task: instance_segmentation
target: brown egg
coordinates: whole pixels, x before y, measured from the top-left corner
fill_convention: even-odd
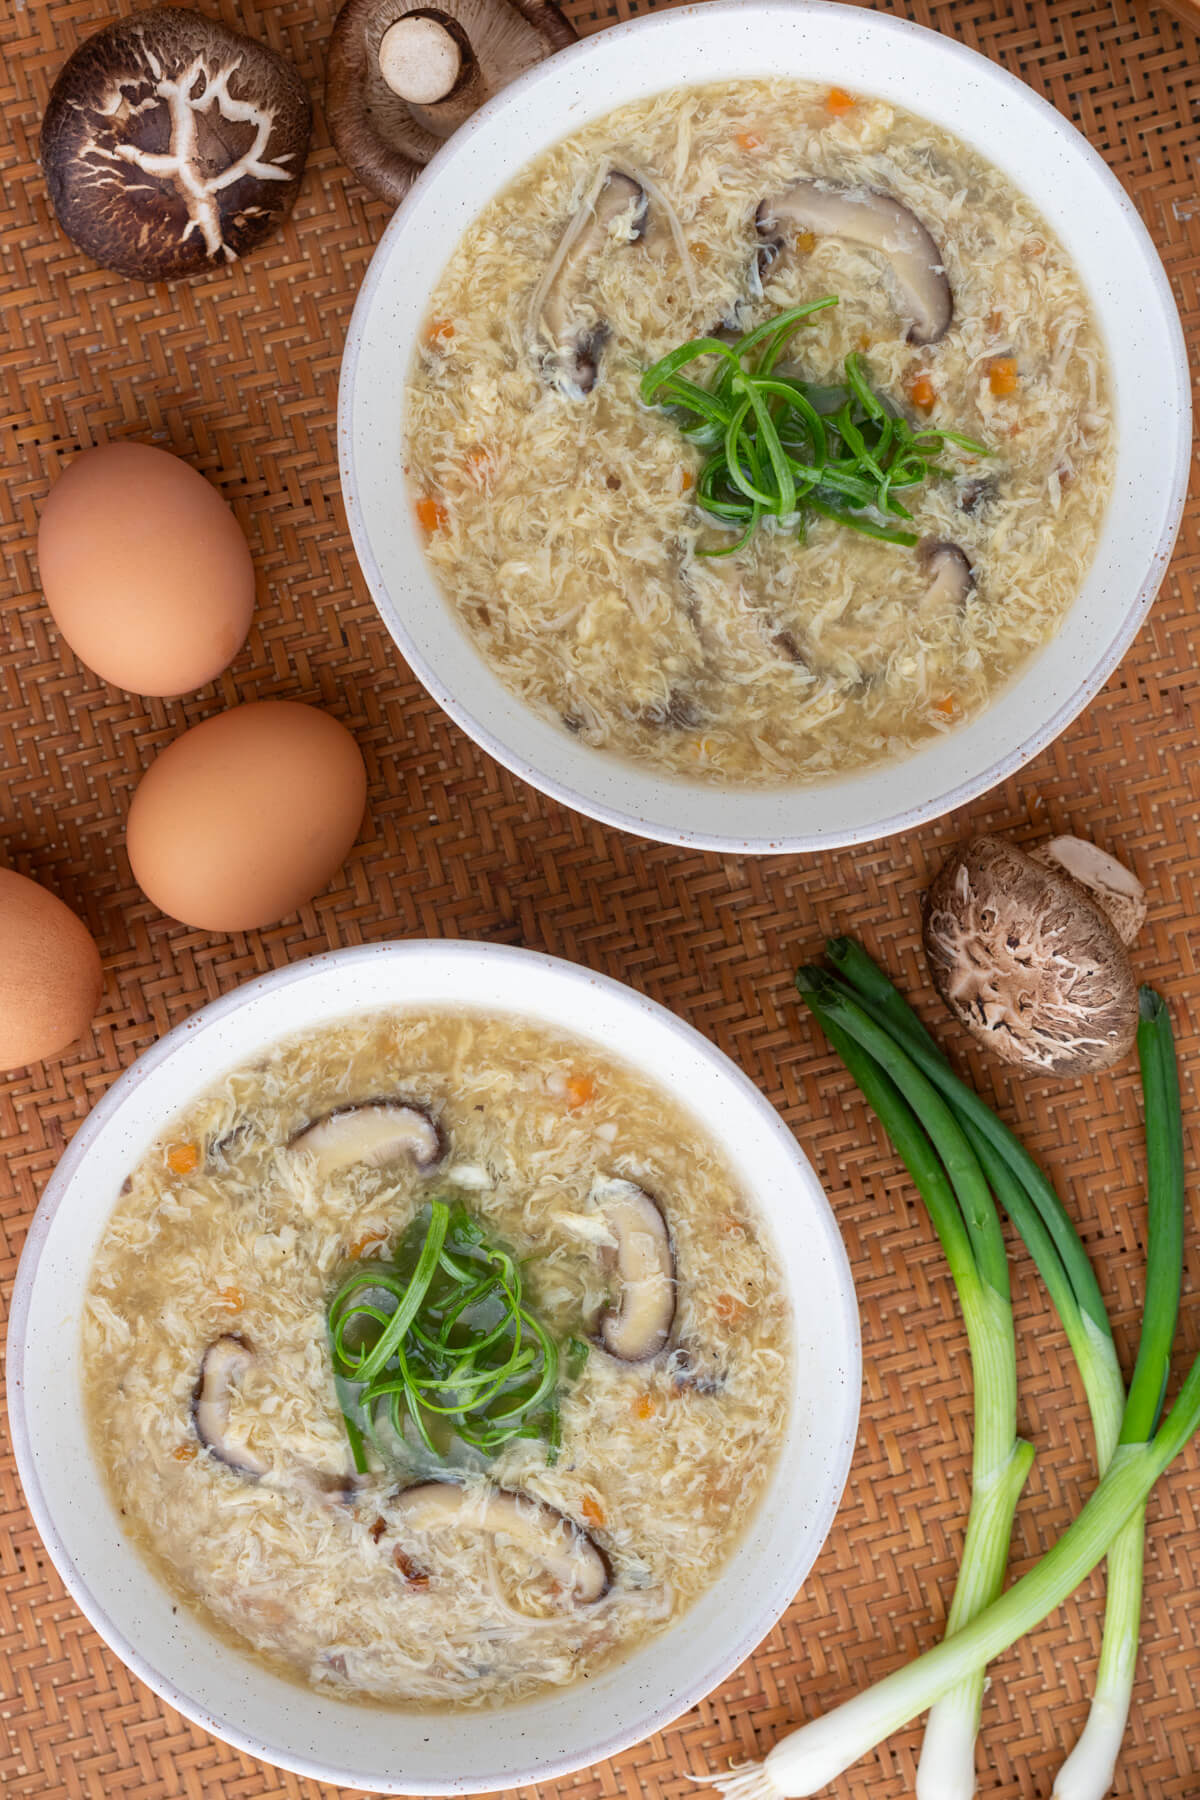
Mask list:
[[[234,658],[248,634],[254,602],[254,573],[249,548],[235,516],[215,488],[187,463],[166,451],[139,442],[114,442],[80,453],[53,486],[40,514],[38,554],[44,596],[63,637],[86,666],[116,686],[146,697],[188,693],[218,676]]]
[[[219,933],[266,926],[293,912],[328,884],[355,840],[364,812],[367,780],[361,755],[351,734],[332,717],[310,706],[281,700],[240,705],[191,728],[162,751],[140,781],[127,820],[127,846],[135,880],[164,913],[193,926]]]
[[[103,983],[99,951],[85,926],[65,904],[34,881],[12,871],[0,870],[0,1067],[11,1070],[56,1054],[85,1032],[100,1002]]]

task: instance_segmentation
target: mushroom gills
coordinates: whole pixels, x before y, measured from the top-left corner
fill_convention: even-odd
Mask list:
[[[321,1182],[355,1163],[377,1168],[408,1157],[422,1172],[432,1169],[442,1160],[446,1146],[440,1127],[424,1108],[409,1102],[384,1098],[341,1106],[298,1132],[291,1139],[288,1148],[312,1158],[314,1177]]]
[[[602,1259],[620,1288],[616,1302],[603,1311],[596,1326],[600,1346],[619,1361],[640,1362],[657,1355],[668,1343],[676,1309],[676,1276],[674,1255],[665,1219],[658,1202],[636,1183],[622,1178],[598,1177],[593,1181],[588,1203],[603,1215],[615,1240],[615,1248],[602,1247]]]
[[[612,1576],[607,1558],[589,1534],[561,1512],[530,1496],[495,1487],[476,1492],[457,1483],[430,1481],[402,1490],[389,1509],[396,1527],[424,1534],[446,1529],[473,1529],[490,1536],[507,1538],[559,1580],[566,1592],[576,1604],[594,1604],[608,1591]]]
[[[247,1447],[229,1441],[231,1394],[256,1359],[248,1339],[228,1333],[210,1343],[203,1356],[192,1400],[192,1418],[197,1437],[213,1456],[235,1471],[257,1478],[265,1474],[269,1465]]]
[[[531,310],[531,336],[544,352],[543,366],[557,387],[571,399],[581,399],[593,390],[598,377],[600,356],[611,332],[607,321],[595,317],[586,302],[585,279],[589,263],[615,239],[619,225],[625,223],[625,237],[618,241],[626,245],[639,241],[647,231],[650,210],[646,191],[638,181],[616,168],[600,171],[566,230],[537,289]]]
[[[952,851],[925,898],[923,934],[926,956],[936,988],[963,1025],[984,1045],[1006,1061],[1066,1076],[1111,1066],[1129,1051],[1136,1036],[1138,1016],[1137,986],[1126,947],[1107,915],[1074,879],[1000,839],[980,835]]]
[[[777,244],[780,224],[825,237],[835,237],[881,255],[890,269],[902,311],[911,318],[907,341],[916,345],[936,344],[946,333],[953,317],[953,294],[939,248],[924,224],[908,206],[890,195],[869,188],[855,189],[827,186],[811,181],[799,181],[778,197],[763,200],[756,215],[757,230],[768,245]]]

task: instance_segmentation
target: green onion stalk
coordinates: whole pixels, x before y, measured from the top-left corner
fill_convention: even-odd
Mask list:
[[[982,1589],[960,1578],[949,1631],[940,1646],[859,1697],[785,1739],[762,1765],[751,1765],[714,1784],[734,1800],[762,1800],[813,1793],[917,1714],[964,1690],[965,1681],[1059,1604],[1107,1552],[1110,1560],[1110,1596],[1096,1725],[1064,1771],[1081,1793],[1101,1795],[1111,1780],[1115,1714],[1125,1721],[1140,1607],[1141,1522],[1146,1498],[1157,1477],[1200,1427],[1200,1360],[1191,1371],[1171,1415],[1155,1432],[1178,1305],[1182,1251],[1182,1127],[1169,1019],[1159,997],[1143,990],[1139,1039],[1146,1102],[1151,1240],[1143,1339],[1128,1408],[1098,1284],[1065,1209],[1033,1159],[972,1090],[961,1083],[900,995],[858,947],[844,938],[828,946],[845,983],[818,969],[800,970],[796,983],[840,1052],[851,1044],[859,1064],[847,1063],[858,1080],[866,1047],[882,1054],[863,1090],[889,1126],[909,1129],[890,1106],[898,1085],[890,1077],[913,1064],[948,1099],[997,1196],[1009,1211],[1047,1282],[1086,1381],[1104,1467],[1100,1485],[1068,1532],[1031,1573],[1006,1594],[971,1610]],[[948,1791],[955,1782],[973,1784],[973,1731],[964,1755],[963,1712],[955,1711],[930,1765],[923,1756],[925,1791]],[[968,1535],[963,1568],[978,1554]]]
[[[1106,1471],[1121,1434],[1125,1393],[1107,1314],[1090,1261],[1051,1183],[1017,1138],[971,1089],[957,1077],[904,998],[858,945],[846,938],[831,941],[827,951],[854,998],[888,1028],[948,1100],[975,1147],[998,1199],[1011,1217],[1038,1267],[1063,1325],[1079,1369],[1093,1422],[1099,1473]],[[1139,1053],[1146,1117],[1152,1258],[1148,1272],[1148,1302],[1157,1331],[1169,1340],[1175,1325],[1182,1268],[1183,1195],[1182,1122],[1170,1020],[1162,1000],[1148,988],[1140,993]],[[1139,1513],[1115,1540],[1108,1554],[1108,1589],[1102,1651],[1094,1700],[1083,1734],[1059,1774],[1054,1800],[1099,1800],[1110,1788],[1131,1699],[1141,1611],[1144,1518]],[[1144,1437],[1149,1431],[1144,1406],[1136,1416],[1136,1431]]]
[[[821,1026],[880,1119],[914,1181],[935,1226],[957,1289],[967,1334],[974,1380],[975,1409],[971,1499],[964,1552],[948,1625],[953,1632],[997,1597],[1003,1586],[1014,1512],[1033,1460],[1033,1448],[1016,1436],[1017,1388],[1015,1338],[1007,1259],[999,1221],[979,1160],[943,1098],[909,1058],[889,1056],[887,1033],[858,1008],[843,1008],[844,1021],[835,1022],[812,987],[800,989]],[[974,1751],[986,1676],[983,1666],[968,1669],[930,1715],[923,1800],[952,1799],[975,1792]]]

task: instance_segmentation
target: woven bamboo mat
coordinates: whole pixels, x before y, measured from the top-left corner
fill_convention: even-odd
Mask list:
[[[338,495],[334,423],[337,366],[352,299],[386,216],[341,170],[321,122],[296,216],[283,236],[225,274],[170,289],[135,286],[84,264],[53,226],[34,154],[40,106],[67,50],[125,0],[10,0],[0,27],[0,225],[3,231],[4,634],[0,637],[0,751],[4,859],[55,889],[87,919],[104,952],[108,986],[92,1037],[61,1062],[19,1073],[0,1089],[0,1255],[6,1299],[36,1196],[64,1143],[117,1073],[169,1026],[252,975],[327,948],[397,935],[465,935],[537,947],[615,974],[677,1010],[734,1056],[785,1114],[826,1182],[851,1254],[862,1310],[866,1374],[860,1442],[841,1514],[806,1589],[750,1661],[678,1725],[620,1758],[540,1791],[545,1799],[693,1795],[684,1773],[764,1751],[786,1724],[845,1697],[937,1638],[961,1540],[970,1442],[965,1347],[949,1282],[928,1225],[832,1061],[797,1015],[788,972],[830,930],[855,929],[915,986],[917,897],[943,846],[970,824],[1034,837],[1077,828],[1130,855],[1154,897],[1138,967],[1173,998],[1186,1054],[1185,1103],[1200,1120],[1200,842],[1194,638],[1200,625],[1200,494],[1152,619],[1103,695],[1047,754],[967,812],[912,837],[827,856],[749,862],[650,846],[577,818],[506,775],[444,719],[399,663],[356,571]],[[220,484],[248,530],[262,580],[251,643],[217,688],[179,702],[139,701],[102,686],[61,650],[38,593],[33,552],[37,511],[53,472],[82,445],[123,432],[170,444]],[[321,702],[353,728],[371,767],[370,811],[359,842],[333,890],[270,932],[218,939],[165,921],[131,885],[121,824],[140,767],[184,725],[233,700],[273,694]],[[236,1754],[173,1714],[113,1659],[67,1598],[31,1527],[6,1444],[0,1445],[0,1783],[9,1800],[245,1800],[322,1791]],[[1163,254],[1194,345],[1200,347],[1200,39],[1173,15],[1110,0],[916,0],[908,15],[960,37],[1026,79],[1080,125],[1130,190]],[[1194,1447],[1151,1504],[1144,1651],[1116,1793],[1158,1800],[1200,1796],[1200,1453]],[[997,1082],[1003,1104],[1070,1193],[1129,1353],[1142,1280],[1140,1131],[1135,1082],[1129,1069],[1097,1082]],[[985,1794],[1048,1797],[1060,1741],[1081,1719],[1097,1653],[1100,1589],[1095,1581],[1000,1663],[985,1711]],[[1023,1427],[1042,1450],[1016,1529],[1015,1563],[1024,1567],[1062,1528],[1090,1478],[1087,1416],[1040,1294],[1019,1263]],[[220,1],[222,16],[289,53],[317,94],[333,0]],[[919,1734],[907,1731],[838,1784],[837,1794],[891,1800],[911,1791]],[[1192,1355],[1200,1346],[1200,1216],[1195,1217],[1181,1337]],[[576,0],[567,9],[585,32],[640,8]]]

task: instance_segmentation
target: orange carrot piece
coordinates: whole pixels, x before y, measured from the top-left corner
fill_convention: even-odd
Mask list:
[[[1019,382],[1016,359],[1009,357],[994,358],[989,367],[989,384],[992,395],[1000,398],[1009,397],[1017,392]]]
[[[932,410],[936,400],[936,391],[930,378],[923,374],[914,378],[908,388],[908,396],[913,406],[920,411],[928,413]]]
[[[426,342],[432,346],[442,346],[455,336],[455,327],[451,320],[443,318],[431,321],[426,331]]]
[[[194,1172],[200,1162],[200,1152],[198,1146],[191,1142],[172,1143],[166,1150],[166,1163],[173,1173],[184,1175]]]
[[[958,710],[956,698],[952,695],[945,695],[934,703],[935,710],[947,717],[952,717]]]
[[[714,1308],[717,1318],[722,1324],[731,1325],[738,1324],[746,1317],[748,1309],[745,1303],[730,1293],[722,1293],[717,1297]]]
[[[646,1421],[655,1415],[657,1409],[654,1398],[649,1392],[643,1392],[636,1397],[632,1405],[632,1411],[635,1418],[641,1421]]]
[[[245,1303],[245,1296],[240,1287],[233,1286],[218,1290],[216,1297],[222,1306],[231,1312],[237,1312],[243,1310]]]
[[[796,250],[804,254],[811,254],[816,247],[817,241],[816,235],[812,231],[802,230],[796,235],[795,246]]]
[[[606,1523],[606,1514],[604,1509],[591,1495],[584,1497],[581,1506],[581,1512],[588,1523],[597,1528],[603,1527]]]
[[[369,1250],[376,1248],[386,1242],[388,1234],[379,1230],[371,1230],[366,1232],[355,1241],[349,1248],[348,1255],[351,1260],[358,1260]]]
[[[436,499],[427,495],[421,495],[416,502],[416,512],[418,520],[423,529],[431,535],[445,526],[448,520],[446,508]]]
[[[852,109],[856,103],[854,97],[849,92],[838,86],[834,86],[828,91],[825,102],[826,110],[834,116],[840,116]]]
[[[567,1104],[570,1110],[578,1110],[592,1101],[596,1092],[595,1078],[587,1074],[573,1074],[566,1080],[566,1090]]]
[[[172,1452],[173,1459],[182,1463],[194,1460],[198,1453],[198,1447],[194,1444],[180,1444]]]
[[[752,130],[745,130],[736,134],[735,140],[739,148],[745,152],[749,152],[762,147],[764,140],[760,134]]]

